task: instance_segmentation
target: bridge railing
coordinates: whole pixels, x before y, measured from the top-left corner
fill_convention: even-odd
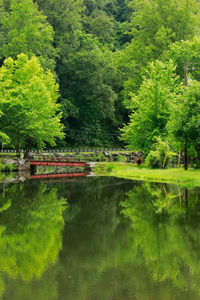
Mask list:
[[[61,150],[57,149],[49,150],[37,151],[39,150],[31,150],[30,153],[36,154],[53,153],[68,153],[73,152],[71,153],[90,152],[99,152],[108,151],[106,152],[116,151],[120,152],[121,151],[134,151],[133,149],[115,148],[109,149],[111,148],[102,148],[98,149],[65,149]],[[16,153],[16,150],[8,149],[2,149],[4,150],[0,150],[0,153],[6,153],[4,154],[11,153]],[[21,150],[19,151],[22,153],[25,151]]]

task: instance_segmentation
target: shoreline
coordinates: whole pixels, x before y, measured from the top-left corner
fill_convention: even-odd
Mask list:
[[[135,180],[139,181],[158,182],[162,183],[175,184],[194,187],[192,186],[200,186],[200,169],[189,169],[186,171],[182,168],[155,169],[151,169],[146,167],[142,165],[138,167],[136,164],[121,162],[91,162],[91,169],[90,176],[110,176],[127,179]],[[11,176],[19,178],[23,181],[29,177],[30,173],[24,172],[23,173],[19,172],[11,172],[7,174],[3,172],[0,177],[9,178],[12,182]],[[29,176],[23,176],[27,173]],[[0,180],[4,178],[0,178]]]
[[[96,175],[103,176],[113,176],[126,179],[154,182],[168,183],[200,186],[200,169],[191,169],[185,170],[182,168],[157,169],[153,169],[147,168],[142,165],[138,167],[136,164],[127,163],[113,162],[100,162],[96,163],[94,171]]]

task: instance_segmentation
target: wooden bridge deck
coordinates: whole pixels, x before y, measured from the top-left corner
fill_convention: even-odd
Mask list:
[[[82,167],[83,167],[87,166],[85,162],[83,162],[63,161],[59,160],[49,161],[44,160],[46,161],[37,160],[39,161],[34,160],[30,161],[30,165],[35,166],[64,166]]]

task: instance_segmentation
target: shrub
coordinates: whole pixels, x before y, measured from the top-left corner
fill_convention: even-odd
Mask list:
[[[159,136],[156,140],[156,142],[154,145],[154,149],[151,150],[148,155],[146,159],[146,165],[152,168],[163,168],[164,160],[165,162],[164,168],[165,166],[166,168],[169,164],[177,154],[171,151],[170,150],[169,144],[165,141],[163,141]]]
[[[2,172],[6,172],[6,173],[10,172],[14,170],[14,165],[12,164],[4,164],[0,163],[0,171]]]
[[[105,157],[103,153],[99,153],[96,158],[98,162],[99,161],[104,161],[105,159]]]
[[[88,162],[93,161],[93,156],[87,156],[83,159]]]
[[[126,157],[122,155],[118,155],[117,160],[119,162],[123,162],[127,161]]]
[[[114,160],[112,154],[110,153],[109,152],[108,157],[109,162],[112,162]]]
[[[153,151],[150,151],[146,159],[146,163],[148,167],[156,168],[160,168],[160,164],[161,164],[160,158],[157,152],[152,150]]]

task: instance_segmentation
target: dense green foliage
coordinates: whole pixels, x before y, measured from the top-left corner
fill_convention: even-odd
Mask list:
[[[27,283],[32,281],[35,278],[39,279],[50,265],[55,264],[59,252],[62,247],[62,232],[64,225],[63,213],[66,208],[66,198],[58,197],[56,188],[49,189],[45,184],[32,185],[28,182],[21,184],[20,183],[4,188],[1,194],[1,201],[0,212],[1,216],[0,229],[1,242],[0,259],[1,264],[0,271],[1,276],[0,283],[0,298],[5,290],[5,284],[2,278],[2,274],[6,274],[7,276],[16,280],[21,280]],[[54,292],[49,285],[50,292]]]
[[[3,16],[0,21],[1,27],[0,43],[1,43],[0,53],[0,57],[2,60],[9,57],[17,58],[17,54],[24,53],[30,56],[35,55],[39,57],[44,67],[54,70],[54,53],[55,51],[52,45],[53,39],[53,29],[51,25],[46,21],[46,17],[39,12],[36,4],[34,4],[32,0],[11,0],[8,6],[4,6],[4,12]],[[6,1],[0,0],[2,1],[6,4]]]
[[[126,70],[135,75],[129,77],[125,83],[125,89],[126,105],[132,112],[130,115],[130,121],[123,129],[122,139],[129,145],[145,151],[146,155],[151,151],[151,155],[157,155],[154,149],[157,138],[167,139],[171,147],[178,152],[178,149],[183,149],[187,158],[187,150],[190,149],[190,154],[199,158],[198,141],[199,137],[198,106],[199,98],[198,91],[198,82],[190,81],[195,79],[199,81],[199,49],[200,45],[198,33],[199,33],[199,3],[196,1],[134,1],[132,5],[136,8],[132,18],[133,29],[132,30],[134,37],[131,44],[126,49],[120,61],[121,66],[126,66],[130,63]],[[152,70],[148,79],[145,74],[150,60],[154,61],[159,58],[162,63],[156,70],[157,80]],[[170,76],[162,70],[164,65],[166,69],[170,61],[172,59],[175,68]],[[174,86],[170,87],[172,78],[174,78]],[[161,104],[159,109],[157,102]],[[190,85],[184,88],[183,85]],[[185,157],[186,166],[187,168],[187,161]],[[176,73],[179,77],[174,77]]]
[[[165,63],[156,60],[155,63],[151,63],[147,72],[147,74],[143,79],[143,81],[136,95],[132,95],[132,99],[129,103],[130,108],[134,110],[130,117],[130,121],[122,130],[123,133],[122,138],[134,148],[138,150],[142,149],[148,153],[155,141],[155,138],[159,136],[165,135],[165,129],[169,116],[169,111],[170,103],[173,98],[178,86],[177,82],[177,78],[175,74],[175,68],[172,61]]]
[[[200,22],[200,5],[198,0],[167,0],[132,0],[101,0],[97,1],[83,0],[48,0],[0,0],[0,57],[2,65],[5,58],[11,57],[16,60],[18,54],[25,53],[29,58],[36,56],[45,70],[50,69],[59,85],[60,96],[58,100],[61,105],[62,117],[66,135],[62,142],[57,141],[58,147],[71,146],[110,146],[124,143],[136,149],[144,150],[147,155],[151,151],[157,137],[168,139],[172,147],[177,150],[180,142],[167,124],[169,119],[173,124],[173,110],[180,111],[180,107],[175,107],[181,97],[185,98],[183,86],[186,69],[186,61],[188,66],[188,78],[200,80],[199,66],[200,50],[200,40],[199,36]],[[192,151],[196,153],[198,147],[190,135]],[[5,129],[1,128],[1,140],[7,141]],[[122,139],[118,139],[122,126],[123,130]],[[193,119],[191,110],[187,117]],[[13,137],[6,134],[13,144]]]
[[[40,148],[44,146],[44,142],[54,145],[56,137],[63,137],[62,128],[60,121],[61,116],[59,112],[59,104],[55,103],[58,97],[58,86],[50,72],[44,72],[36,57],[34,57],[29,60],[25,54],[20,54],[15,62],[12,58],[7,58],[0,70],[0,100],[1,98],[0,108],[3,112],[0,121],[1,127],[10,138],[14,148],[19,152],[19,149],[25,149],[27,154],[33,145],[37,144]]]

